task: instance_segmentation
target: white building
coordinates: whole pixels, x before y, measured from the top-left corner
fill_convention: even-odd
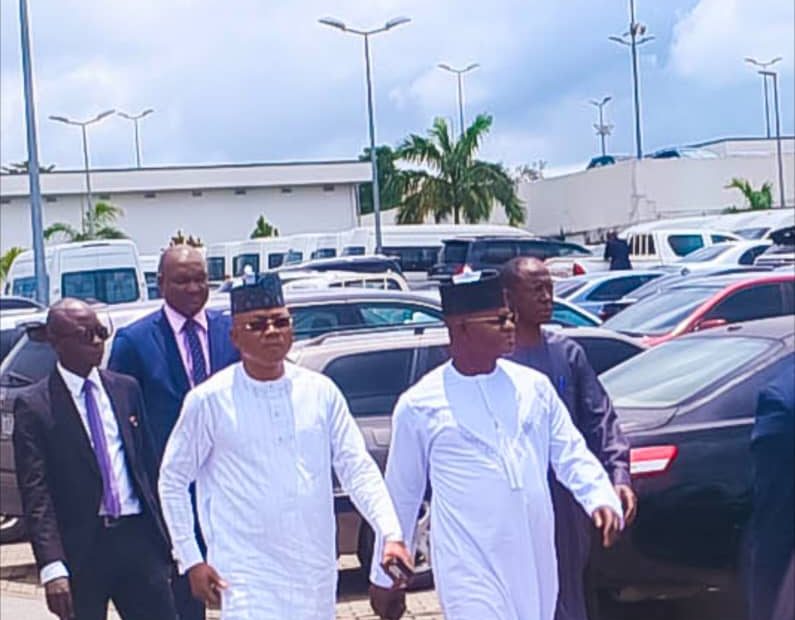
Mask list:
[[[140,253],[155,253],[165,246],[177,231],[199,237],[206,243],[248,238],[260,214],[279,229],[281,235],[305,232],[346,230],[358,225],[358,184],[372,180],[370,163],[354,161],[158,167],[136,169],[104,169],[91,171],[93,201],[107,201],[125,211],[115,224],[137,243]],[[81,216],[85,209],[85,174],[81,171],[55,171],[40,175],[44,228],[55,222],[65,222],[80,230]],[[28,175],[0,175],[0,254],[13,246],[31,247],[31,232]]]

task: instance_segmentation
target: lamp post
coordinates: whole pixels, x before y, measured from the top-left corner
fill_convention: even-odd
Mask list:
[[[594,127],[598,136],[600,136],[601,144],[601,154],[603,158],[606,154],[606,136],[610,135],[613,127],[613,124],[604,124],[603,107],[613,98],[610,96],[606,96],[601,101],[597,100],[590,100],[590,104],[598,108],[599,120],[598,124],[594,124]]]
[[[135,147],[137,168],[142,168],[141,159],[141,151],[139,135],[139,121],[155,111],[153,109],[149,108],[136,115],[131,115],[121,111],[117,112],[119,116],[133,122],[134,126],[134,131]]]
[[[783,163],[780,122],[777,74],[775,71],[763,70],[759,72],[766,80],[769,76],[772,80],[773,90],[773,100],[775,115],[775,127],[776,133],[777,155],[780,201],[780,207],[786,207],[785,200]]]
[[[478,63],[473,63],[462,69],[456,69],[444,63],[439,63],[438,68],[454,74],[457,76],[457,89],[460,127],[460,135],[463,136],[465,130],[463,104],[463,75],[468,72],[480,67]]]
[[[35,106],[35,99],[33,93],[32,62],[27,0],[19,0],[19,10],[21,41],[21,53],[23,69],[23,83],[26,119],[30,203],[33,251],[34,255],[34,271],[36,282],[36,296],[38,301],[44,305],[49,305],[49,293],[48,276],[46,272],[43,236],[41,193],[39,178],[39,168]]]
[[[94,234],[94,223],[92,215],[92,204],[90,174],[87,133],[87,127],[92,124],[96,123],[113,114],[116,111],[112,109],[102,112],[95,117],[86,121],[77,121],[61,116],[49,116],[51,120],[80,127],[82,134],[82,138],[86,192],[86,201],[87,205],[85,222],[82,231],[86,232],[86,223],[87,225],[87,232],[91,238]]]
[[[387,21],[382,27],[369,30],[361,30],[348,27],[344,22],[333,18],[323,18],[319,20],[321,24],[335,28],[345,32],[361,36],[364,40],[364,48],[366,75],[370,150],[372,173],[373,179],[372,183],[375,230],[375,251],[379,254],[382,250],[382,240],[380,214],[380,193],[375,142],[375,129],[373,103],[371,68],[369,41],[370,36],[384,32],[410,21],[408,17],[399,17]]]
[[[783,59],[781,57],[777,57],[767,62],[762,62],[750,57],[746,57],[744,61],[760,70],[758,71],[763,78],[763,84],[766,128],[766,138],[771,138],[770,116],[768,88],[768,81],[767,77],[763,72],[768,70],[768,67],[770,67]]]
[[[634,101],[636,154],[637,159],[642,159],[641,115],[640,108],[639,79],[638,57],[637,48],[642,45],[651,41],[655,38],[653,35],[646,35],[646,26],[640,23],[635,21],[635,4],[634,0],[630,0],[630,19],[629,30],[620,36],[611,36],[607,38],[612,41],[629,47],[631,52],[632,66]]]

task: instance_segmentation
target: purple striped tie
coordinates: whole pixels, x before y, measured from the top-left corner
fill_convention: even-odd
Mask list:
[[[105,435],[102,420],[94,393],[96,387],[91,380],[87,378],[83,389],[88,420],[94,451],[100,470],[103,486],[103,493],[102,504],[107,515],[111,517],[119,517],[121,513],[119,493],[116,480],[114,479]]]

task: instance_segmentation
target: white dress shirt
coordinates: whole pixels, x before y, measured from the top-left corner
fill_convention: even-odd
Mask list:
[[[257,381],[247,375],[241,362],[220,371],[189,393],[166,447],[160,472],[159,489],[163,510],[181,573],[203,560],[194,534],[194,521],[188,486],[195,480],[199,521],[207,546],[207,560],[230,586],[222,592],[221,612],[223,620],[332,620],[335,614],[336,566],[336,537],[332,467],[358,510],[371,525],[389,540],[401,540],[400,527],[378,467],[366,449],[364,440],[339,389],[324,375],[285,362],[285,376],[274,381]]]
[[[88,377],[95,387],[94,394],[101,417],[113,475],[119,495],[122,517],[142,513],[141,504],[137,496],[126,464],[124,447],[112,406],[97,369],[93,368]],[[57,363],[57,368],[72,398],[73,402],[82,422],[89,441],[93,450],[93,442],[88,420],[83,387],[87,379],[73,373]],[[40,572],[41,582],[45,583],[59,577],[68,576],[68,572],[63,562],[57,561],[44,566]],[[101,517],[106,513],[104,506],[101,502],[98,513]]]
[[[433,491],[431,501],[431,552],[435,581],[446,619],[469,620],[496,618],[503,620],[553,620],[558,589],[554,531],[554,515],[547,475],[549,465],[589,515],[599,506],[609,506],[620,516],[623,511],[606,473],[586,445],[548,379],[536,371],[501,359],[492,373],[473,376],[461,375],[450,362],[432,371],[401,396],[395,410],[386,479],[406,540],[412,540],[418,512],[429,479]],[[379,566],[381,540],[376,543],[370,580],[387,588],[392,581]]]

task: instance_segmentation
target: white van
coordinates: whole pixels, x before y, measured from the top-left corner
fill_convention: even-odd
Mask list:
[[[333,258],[338,255],[341,242],[341,236],[337,233],[303,233],[295,234],[285,238],[289,243],[289,248],[284,263],[286,265],[293,265],[310,260],[326,258]]]
[[[160,259],[160,254],[151,254],[147,255],[140,255],[139,259],[144,276],[147,288],[147,296],[149,300],[159,299],[161,296],[159,291],[158,278],[158,271]]]
[[[54,245],[45,248],[45,263],[49,281],[50,304],[64,297],[70,297],[101,302],[108,304],[142,301],[148,299],[146,282],[143,274],[136,245],[131,240],[94,240],[90,241]],[[35,298],[36,286],[33,252],[29,250],[19,255],[11,265],[4,293],[8,294]]]
[[[287,238],[279,237],[269,237],[231,243],[231,272],[227,270],[226,275],[233,277],[239,277],[248,265],[255,273],[277,268],[283,264],[290,248],[290,243]]]
[[[219,284],[233,276],[232,271],[233,253],[235,248],[239,242],[222,242],[209,244],[207,248],[206,258],[208,275],[208,279],[211,284]]]

